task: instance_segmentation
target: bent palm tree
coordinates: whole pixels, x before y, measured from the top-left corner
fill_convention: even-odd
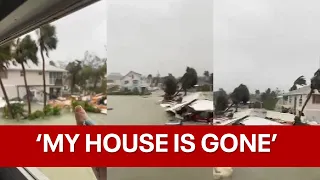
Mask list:
[[[12,42],[10,42],[2,46],[0,46],[0,72],[2,73],[6,73],[7,69],[8,66],[11,59],[11,50]],[[3,93],[7,106],[8,111],[11,118],[15,118],[10,104],[8,96],[6,90],[2,81],[2,77],[0,75],[0,83],[1,89]]]
[[[44,107],[45,109],[47,100],[46,89],[46,82],[45,63],[45,59],[43,53],[45,52],[47,57],[49,57],[49,51],[54,50],[56,49],[58,40],[56,34],[56,30],[55,26],[48,24],[41,26],[37,31],[38,39],[38,43],[42,60],[43,82],[44,103]]]
[[[15,43],[15,50],[13,56],[16,62],[20,64],[22,68],[23,76],[26,90],[26,94],[28,106],[28,113],[30,116],[31,112],[31,105],[30,100],[31,94],[28,86],[27,83],[25,68],[25,64],[27,64],[28,60],[31,60],[32,63],[37,64],[38,64],[38,60],[37,56],[38,48],[35,41],[31,39],[31,37],[30,35],[26,35],[20,42],[20,38],[17,39]]]
[[[297,85],[304,86],[302,85],[306,85],[306,81],[304,76],[301,76],[299,77],[294,81],[293,86],[288,90],[291,91],[296,90],[297,89]]]
[[[303,86],[301,85],[306,85],[306,81],[304,76],[301,76],[299,77],[294,81],[293,86],[288,90],[290,91],[297,90],[297,85]],[[295,95],[294,100],[294,112],[296,115],[296,108],[297,98]]]

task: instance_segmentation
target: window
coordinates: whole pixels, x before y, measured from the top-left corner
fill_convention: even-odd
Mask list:
[[[107,80],[107,83],[114,83],[114,81],[112,80]]]
[[[41,71],[37,73],[39,74],[37,75],[42,75],[42,71]]]
[[[57,79],[61,79],[62,81],[62,72],[50,72],[49,75],[49,83],[51,84],[55,84],[55,83]]]
[[[133,84],[136,84],[134,85],[138,84],[139,81],[137,80],[133,80]]]
[[[24,75],[23,71],[20,71],[20,76],[24,76]]]
[[[320,104],[320,95],[315,94],[317,95],[312,95],[312,103],[315,104]]]
[[[302,106],[302,95],[300,95],[299,102],[299,106]]]
[[[290,95],[288,98],[289,102],[290,105],[291,103],[291,99],[292,99]]]
[[[125,81],[124,84],[128,84],[129,82],[130,81]]]

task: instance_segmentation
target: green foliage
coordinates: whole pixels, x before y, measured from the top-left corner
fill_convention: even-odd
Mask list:
[[[264,108],[268,110],[274,110],[277,102],[278,100],[274,98],[270,98],[266,99],[263,103],[263,108]]]
[[[45,116],[44,112],[40,110],[38,110],[34,112],[29,115],[28,118],[30,120],[34,120],[40,118],[44,118]]]
[[[78,86],[79,91],[83,90],[98,93],[105,93],[107,89],[107,83],[105,79],[106,69],[107,65],[106,64],[106,59],[104,58],[100,58],[94,54],[90,53],[87,51],[84,56],[85,57],[81,60],[76,60],[72,62],[71,62],[67,65],[66,70],[68,71],[68,75],[67,79],[68,79],[70,83],[71,93],[76,92]]]
[[[47,116],[53,115],[52,109],[53,109],[51,105],[50,106],[49,104],[45,106],[43,110],[44,114]]]
[[[228,98],[226,93],[223,89],[219,89],[218,94],[217,92],[217,97],[215,97],[215,111],[219,112],[223,111],[227,108],[229,103],[228,102]]]
[[[38,39],[38,43],[42,52],[45,52],[48,57],[48,55],[49,51],[54,50],[57,48],[58,39],[56,35],[56,29],[54,25],[46,24],[42,26],[37,30]]]
[[[100,91],[100,93],[104,93],[107,92],[107,83],[106,79],[104,79],[101,81],[101,85],[99,89]]]
[[[191,88],[195,86],[197,84],[198,80],[198,78],[197,73],[195,69],[190,67],[187,67],[186,72],[180,80],[179,82],[181,82],[182,86],[182,90],[183,88],[186,92],[186,90]]]
[[[265,92],[261,93],[261,97],[260,95],[261,100],[263,103],[263,108],[267,109],[268,110],[274,110],[277,102],[278,101],[277,97],[277,93],[275,91],[271,91],[271,90],[269,87]]]
[[[90,102],[84,101],[78,101],[76,100],[72,102],[72,106],[73,110],[74,110],[76,106],[80,106],[83,107],[86,112],[99,113],[102,111],[89,103]]]
[[[135,87],[132,89],[132,93],[135,95],[139,95],[140,93],[139,89],[136,87]]]
[[[18,103],[13,103],[12,105],[11,103],[11,108],[13,115],[13,116],[19,118],[17,117],[23,116],[24,111],[25,112],[24,108],[24,104]],[[10,117],[9,113],[8,108],[6,105],[3,109],[3,116],[4,118],[8,118]]]
[[[304,76],[301,76],[299,77],[294,81],[293,86],[288,90],[290,91],[297,90],[297,85],[304,86],[302,85],[306,85],[306,81]]]
[[[72,109],[74,110],[76,106],[80,106],[84,108],[86,103],[85,101],[81,101],[76,100],[72,101]]]
[[[38,110],[30,114],[28,117],[29,120],[34,120],[40,118],[44,118],[46,116],[53,116],[60,115],[61,113],[61,108],[57,106],[46,105],[44,109],[42,110],[44,111]]]
[[[311,78],[311,89],[315,90],[315,89],[319,91],[320,93],[320,69],[319,69],[314,73],[314,77]]]
[[[78,60],[74,60],[76,61],[71,62],[70,61],[66,67],[67,72],[68,70],[68,74],[69,74],[67,79],[69,79],[70,83],[71,92],[72,94],[75,90],[75,85],[79,84],[80,79],[81,79],[80,75],[82,67],[82,62]]]
[[[61,108],[57,106],[56,106],[52,108],[52,114],[55,115],[60,115],[61,113]]]
[[[168,96],[172,96],[176,93],[177,89],[177,81],[175,77],[171,74],[169,74],[166,78],[165,76],[164,83],[165,88],[164,91],[167,97]]]
[[[246,104],[250,99],[250,94],[248,89],[246,85],[242,84],[241,84],[236,88],[235,88],[233,92],[232,91],[230,98],[231,96],[231,99],[234,104],[238,104],[242,102],[244,104]]]

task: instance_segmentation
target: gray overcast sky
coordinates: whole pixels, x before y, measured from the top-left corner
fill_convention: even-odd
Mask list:
[[[103,0],[84,9],[68,16],[55,22],[56,27],[59,40],[58,49],[51,53],[50,59],[54,60],[65,61],[82,58],[85,51],[88,50],[102,56],[106,56],[105,45],[107,45],[108,53],[108,72],[119,72],[124,75],[131,70],[141,73],[145,75],[151,74],[156,75],[158,70],[162,76],[171,73],[180,77],[184,72],[187,65],[193,67],[202,75],[205,70],[213,72],[213,0],[207,0],[113,0],[107,1]]]
[[[233,90],[236,86],[242,83],[246,84],[252,91],[256,89],[264,90],[269,87],[274,88],[278,87],[284,90],[288,90],[296,78],[301,75],[306,76],[308,84],[313,74],[319,66],[320,48],[320,1],[316,0],[253,0],[214,0],[214,68],[215,88],[224,88],[229,91]]]
[[[147,75],[149,73],[155,75],[158,70],[162,76],[171,73],[176,76],[181,76],[184,72],[187,66],[194,67],[201,76],[205,70],[213,72],[213,0],[207,0],[125,0],[109,0],[110,5],[108,9],[108,31],[107,35],[108,41],[108,72],[119,72],[124,74],[131,70]]]
[[[96,54],[101,57],[106,57],[106,52],[105,47],[107,44],[107,2],[103,0],[63,18],[56,21],[52,24],[56,25],[57,31],[57,35],[59,40],[58,47],[56,51],[51,52],[50,59],[57,61],[70,61],[76,59],[82,59],[84,56],[84,52],[87,50]]]

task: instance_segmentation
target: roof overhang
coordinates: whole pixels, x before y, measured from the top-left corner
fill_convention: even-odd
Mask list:
[[[18,37],[31,31],[35,29],[44,24],[49,23],[67,15],[83,8],[100,0],[27,0],[19,6],[10,13],[3,18],[0,22],[0,45],[8,41]]]

